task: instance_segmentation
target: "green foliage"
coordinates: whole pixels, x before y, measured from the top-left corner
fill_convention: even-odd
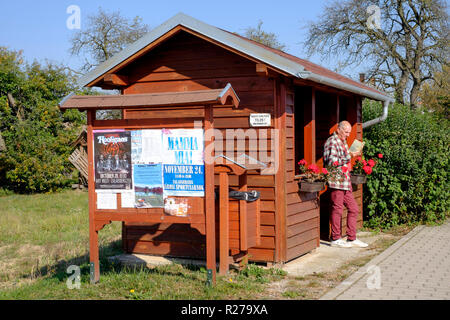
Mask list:
[[[383,122],[368,128],[364,131],[365,151],[366,156],[376,157],[379,153],[383,154],[383,159],[378,163],[371,176],[368,176],[367,183],[364,188],[364,203],[365,213],[368,217],[367,223],[369,227],[376,227],[387,228],[401,224],[407,224],[421,222],[436,222],[442,220],[449,214],[450,192],[448,185],[448,175],[450,139],[450,124],[448,120],[427,112],[410,110],[408,106],[396,104],[389,110],[388,118]],[[380,116],[382,109],[381,104],[365,101],[363,108],[363,122]]]
[[[276,276],[283,277],[287,275],[285,271],[275,268],[265,269],[254,264],[250,263],[241,271],[236,279],[241,280],[245,278],[250,278],[254,281],[261,283],[267,283],[271,281],[271,277]]]
[[[50,64],[43,66],[36,62],[30,65],[24,63],[20,52],[14,52],[0,47],[0,129],[6,145],[6,151],[0,153],[0,183],[2,187],[17,192],[29,193],[54,191],[65,187],[76,181],[76,172],[68,160],[71,149],[70,144],[76,137],[81,125],[85,122],[84,115],[76,110],[72,110],[63,114],[57,106],[58,102],[73,89],[73,77],[65,71],[65,68]],[[13,103],[8,99],[8,95],[13,98]]]

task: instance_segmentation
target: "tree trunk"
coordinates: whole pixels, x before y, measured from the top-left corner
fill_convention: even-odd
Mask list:
[[[405,100],[404,97],[407,83],[408,77],[408,75],[406,71],[402,71],[401,76],[399,80],[398,84],[395,89],[396,99],[399,103],[404,104],[405,104]]]
[[[2,136],[1,131],[0,134],[0,153],[4,151],[6,151],[6,145]]]
[[[11,93],[8,92],[7,95],[8,102],[9,106],[11,109],[16,111],[16,116],[20,122],[21,121],[23,120],[23,110],[21,106],[18,106],[17,108],[15,100]]]
[[[421,82],[422,81],[414,79],[413,84],[410,94],[410,103],[411,109],[415,110],[416,109],[418,108],[418,99],[421,86]]]

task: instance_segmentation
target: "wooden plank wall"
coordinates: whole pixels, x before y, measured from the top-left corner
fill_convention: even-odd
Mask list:
[[[240,251],[240,230],[239,207],[239,200],[230,199],[229,206],[229,246],[231,250],[231,254],[238,254]],[[254,202],[249,202],[247,205],[247,213],[250,218],[246,221],[250,228],[247,228],[247,235],[249,243],[256,243],[257,229],[253,227],[256,222],[256,201]],[[216,212],[220,209],[216,206]]]
[[[331,134],[330,129],[338,122],[337,118],[336,101],[336,97],[334,94],[328,93],[321,91],[316,91],[316,157],[319,167],[323,167],[323,147],[326,141]]]
[[[303,154],[303,150],[296,150],[295,141],[303,141],[303,126],[295,126],[300,123],[295,118],[296,114],[303,113],[305,107],[312,107],[306,102],[312,98],[307,96],[300,97],[301,101],[306,101],[305,105],[301,105],[295,106],[294,102],[299,102],[299,97],[295,97],[295,93],[300,94],[300,91],[286,90],[286,195],[286,261],[291,260],[316,248],[319,244],[319,205],[315,194],[311,195],[300,193],[298,191],[298,184],[294,179],[297,163],[299,159]],[[301,91],[305,95],[309,91]],[[303,142],[299,145],[303,146]]]
[[[231,83],[241,101],[238,110],[226,106],[214,108],[214,127],[225,137],[227,129],[241,128],[245,130],[249,129],[249,113],[271,113],[274,120],[274,85],[272,79],[257,76],[255,63],[187,33],[180,32],[137,61],[122,70],[121,74],[128,76],[133,83],[122,91],[126,94],[177,91],[185,91],[223,88],[227,83]],[[204,239],[197,234],[198,231],[187,226],[160,225],[148,226],[126,225],[123,235],[127,251],[153,254],[200,257],[205,254],[202,246]],[[275,241],[275,202],[274,175],[259,175],[249,173],[248,178],[248,189],[261,192],[261,244],[257,247],[249,248],[250,260],[257,261],[274,261]],[[243,152],[250,153],[257,148],[254,137],[250,135],[243,140],[235,140],[231,155]],[[230,176],[230,187],[238,188],[238,177]],[[234,225],[235,221],[234,211],[230,209],[231,219],[230,225]],[[216,150],[221,147],[220,141],[215,141]],[[218,176],[215,176],[215,185],[218,186]],[[257,138],[262,133],[257,129]],[[230,232],[237,232],[233,228]],[[271,139],[268,143],[270,148]],[[239,142],[243,142],[241,147]]]

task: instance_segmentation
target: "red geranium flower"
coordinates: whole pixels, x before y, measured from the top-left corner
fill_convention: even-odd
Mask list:
[[[344,166],[342,168],[342,172],[344,172],[344,173],[348,171],[348,168]]]
[[[338,161],[336,161],[332,164],[335,166],[338,166],[339,165]]]
[[[307,169],[315,173],[319,173],[319,167],[318,169],[317,165],[313,164],[311,164]]]
[[[379,153],[378,156],[378,158],[382,159],[383,158],[383,154]]]
[[[304,159],[301,160],[297,163],[300,165],[307,165],[307,161]]]
[[[372,167],[370,166],[364,166],[363,169],[367,175],[370,175],[372,172]]]
[[[372,159],[371,158],[368,162],[368,165],[373,168],[375,165],[375,161]]]
[[[324,174],[328,174],[328,170],[326,168],[322,168],[322,173]]]

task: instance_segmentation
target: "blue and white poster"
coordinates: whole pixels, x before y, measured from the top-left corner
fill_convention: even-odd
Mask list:
[[[161,164],[134,164],[133,167],[134,187],[135,193],[135,206],[138,208],[143,208],[164,207],[162,173]]]
[[[163,164],[164,188],[164,195],[181,196],[204,196],[204,165],[181,165]]]
[[[164,196],[176,196],[195,197],[204,196],[204,180],[203,129],[162,129],[162,148],[164,192]]]

